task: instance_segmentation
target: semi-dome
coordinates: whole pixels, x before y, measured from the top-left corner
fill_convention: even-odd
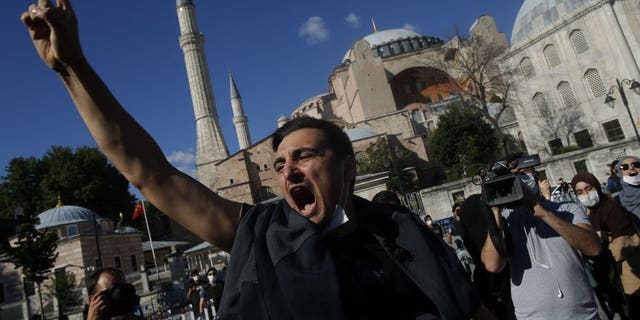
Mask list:
[[[595,0],[525,0],[515,20],[510,43],[515,44],[524,41],[537,34],[545,28],[553,24],[587,3]]]
[[[377,31],[362,38],[366,40],[377,55],[383,57],[390,56],[396,54],[422,49],[435,45],[439,45],[443,43],[443,41],[434,37],[427,37],[419,34],[412,30],[406,29],[388,29],[390,30]],[[349,59],[351,49],[349,49],[344,56],[342,60],[343,63]]]
[[[68,205],[60,206],[44,211],[38,215],[40,222],[35,228],[40,229],[81,222],[98,220],[103,219],[96,213],[89,209],[81,207]]]

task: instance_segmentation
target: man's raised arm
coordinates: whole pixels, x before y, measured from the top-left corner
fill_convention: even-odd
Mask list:
[[[31,5],[27,12],[23,13],[22,20],[27,27],[36,50],[44,62],[60,76],[87,127],[100,148],[116,167],[150,201],[160,210],[201,238],[225,250],[230,252],[235,231],[240,219],[241,204],[220,197],[203,185],[174,167],[169,163],[155,141],[122,107],[86,60],[82,52],[78,35],[77,21],[69,0],[58,0],[55,7],[47,0],[39,0],[36,5]]]

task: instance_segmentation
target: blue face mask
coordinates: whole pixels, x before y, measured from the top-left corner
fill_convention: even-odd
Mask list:
[[[534,194],[534,195],[539,193],[539,188],[538,183],[533,175],[527,174],[518,174],[519,179],[520,179],[523,184],[530,192]]]

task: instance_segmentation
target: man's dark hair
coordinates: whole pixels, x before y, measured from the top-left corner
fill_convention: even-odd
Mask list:
[[[452,207],[451,211],[454,212],[455,212],[455,209],[459,207],[461,207],[461,203],[457,202],[453,204]]]
[[[100,270],[91,275],[87,280],[88,290],[89,290],[89,294],[94,294],[97,283],[101,275],[106,273],[111,275],[115,277],[119,277],[124,282],[126,278],[124,273],[120,270],[115,268],[109,267]]]
[[[335,152],[336,156],[340,159],[344,159],[349,155],[354,155],[353,147],[349,138],[345,132],[340,127],[329,121],[305,116],[301,116],[292,119],[276,130],[272,135],[272,149],[275,152],[282,141],[285,137],[295,131],[302,129],[318,129],[323,132],[329,145],[326,146]]]
[[[401,202],[399,198],[394,192],[387,190],[383,190],[374,195],[374,196],[371,201],[374,203],[383,203],[388,204],[401,205]]]
[[[216,272],[217,274],[217,269],[213,267],[211,267],[206,271],[205,275],[208,275],[212,270],[215,276]]]

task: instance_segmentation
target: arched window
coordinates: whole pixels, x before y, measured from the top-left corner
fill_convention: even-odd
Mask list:
[[[549,66],[550,67],[552,68],[557,66],[561,64],[560,59],[557,51],[555,47],[551,44],[548,44],[543,50],[543,52]]]
[[[557,88],[556,88],[561,99],[565,107],[571,107],[577,105],[577,100],[573,91],[570,85],[567,81],[563,81],[558,84]]]
[[[530,79],[536,76],[535,70],[531,61],[529,57],[525,57],[521,60],[520,64],[520,68],[523,75],[525,79]]]
[[[547,100],[544,94],[540,92],[536,92],[532,98],[533,103],[536,108],[541,115],[543,115],[548,114],[549,110],[549,108]]]
[[[570,33],[569,38],[575,53],[578,55],[588,50],[590,48],[589,47],[584,34],[581,30],[577,29],[579,30],[575,30]]]
[[[584,77],[589,86],[594,97],[598,97],[606,94],[606,90],[603,83],[602,79],[597,69],[589,69],[585,72]]]

